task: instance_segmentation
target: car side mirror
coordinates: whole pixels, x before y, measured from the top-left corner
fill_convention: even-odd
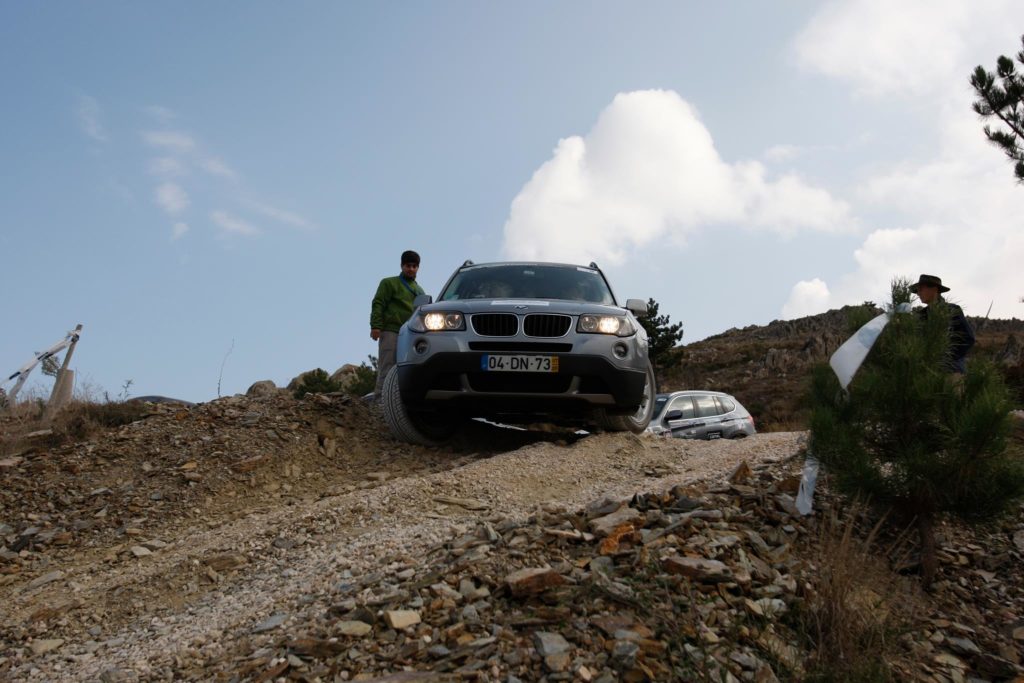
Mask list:
[[[682,418],[683,414],[681,410],[672,410],[667,413],[665,417],[665,421],[673,421],[678,420]]]
[[[428,294],[422,294],[415,297],[413,303],[413,307],[417,308],[422,306],[431,304],[433,301],[432,296]]]
[[[626,302],[625,308],[637,316],[646,316],[648,309],[647,303],[641,299],[628,299]]]

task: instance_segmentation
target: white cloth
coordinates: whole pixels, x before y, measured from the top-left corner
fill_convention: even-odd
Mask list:
[[[804,516],[808,515],[812,512],[813,496],[820,463],[812,455],[808,455],[805,461],[804,467],[802,472],[800,486],[795,503],[798,510]]]
[[[891,319],[893,311],[889,310],[873,319],[864,325],[833,354],[830,359],[830,365],[836,374],[842,388],[846,391],[854,376],[885,327]],[[897,305],[895,312],[904,313],[909,312],[911,308],[909,303]]]

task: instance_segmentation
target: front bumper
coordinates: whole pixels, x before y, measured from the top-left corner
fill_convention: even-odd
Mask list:
[[[618,366],[602,356],[585,354],[533,353],[525,355],[558,355],[559,372],[549,373],[525,372],[490,372],[480,369],[484,353],[472,351],[435,352],[420,362],[398,365],[398,379],[403,402],[411,406],[451,407],[462,412],[481,414],[512,412],[566,412],[583,411],[593,407],[601,407],[616,413],[633,412],[642,401],[646,378],[646,371]]]

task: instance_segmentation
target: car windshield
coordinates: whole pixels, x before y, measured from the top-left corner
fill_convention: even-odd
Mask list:
[[[529,264],[504,264],[500,265],[468,267],[457,272],[440,297],[442,301],[474,299],[558,299],[608,305],[615,305],[613,296],[600,272],[593,269],[581,267]]]

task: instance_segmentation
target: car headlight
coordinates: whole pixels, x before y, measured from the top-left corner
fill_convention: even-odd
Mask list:
[[[635,333],[635,329],[631,321],[626,316],[614,316],[582,315],[579,319],[577,330],[584,333],[604,334],[615,335],[622,337],[629,336]]]
[[[410,328],[416,332],[450,331],[465,330],[465,321],[462,313],[452,312],[430,312],[423,314],[414,316],[410,323]]]

